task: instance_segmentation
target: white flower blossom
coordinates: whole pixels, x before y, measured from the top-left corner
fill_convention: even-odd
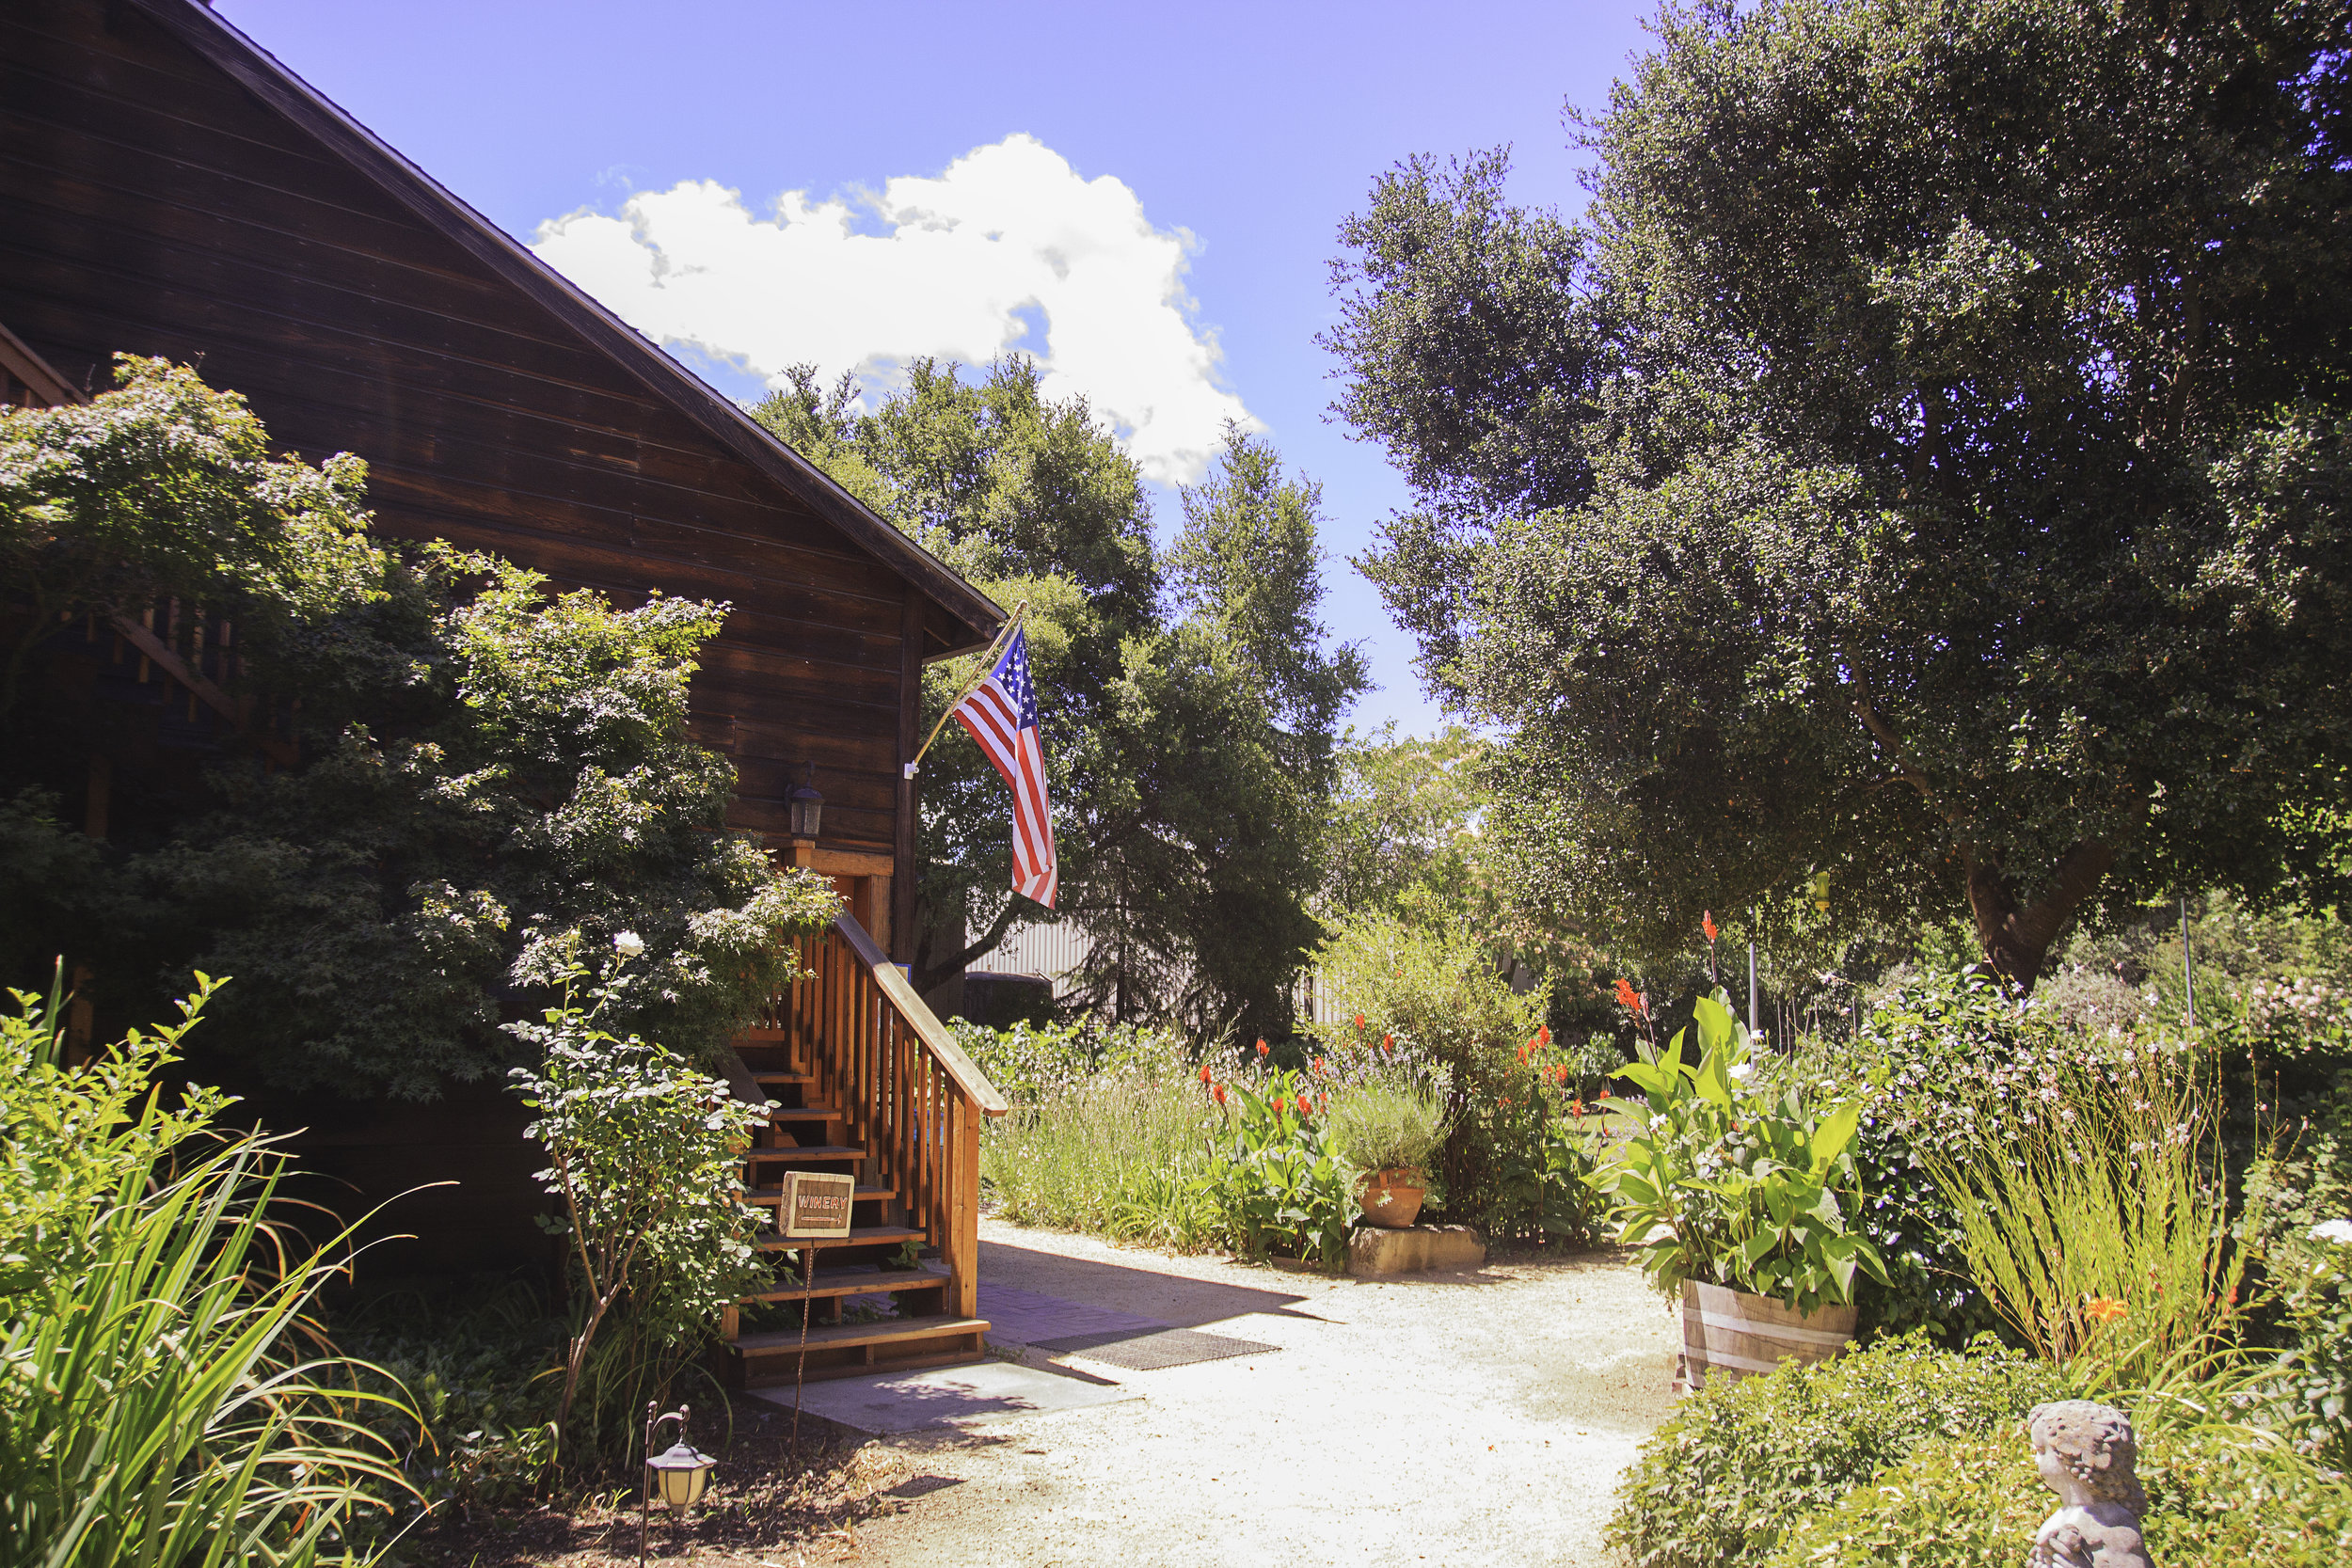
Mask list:
[[[643,938],[633,931],[624,929],[613,937],[613,946],[622,957],[633,958],[643,955],[645,945]]]
[[[2342,1218],[2324,1222],[2313,1227],[2309,1233],[2312,1240],[2325,1241],[2341,1244],[2352,1244],[2352,1218]]]

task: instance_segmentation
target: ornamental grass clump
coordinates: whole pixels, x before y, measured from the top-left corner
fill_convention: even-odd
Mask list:
[[[270,1136],[215,1129],[226,1097],[197,1087],[173,1107],[156,1084],[215,987],[201,974],[178,1023],[133,1033],[83,1068],[61,1065],[62,999],[16,991],[17,1016],[0,1020],[0,1247],[9,1265],[0,1280],[0,1565],[55,1568],[256,1561],[301,1566],[347,1552],[356,1527],[415,1496],[368,1417],[415,1421],[398,1386],[326,1351],[314,1310],[321,1291],[348,1272],[348,1229],[311,1249],[286,1225],[279,1185],[290,1164]]]
[[[1325,1133],[1328,1146],[1343,1163],[1359,1173],[1399,1169],[1428,1171],[1434,1155],[1443,1146],[1453,1121],[1442,1079],[1391,1070],[1342,1090],[1331,1100]]]
[[[1091,1233],[1193,1251],[1214,1243],[1216,1220],[1188,1185],[1210,1164],[1212,1132],[1219,1118],[1191,1071],[1178,1064],[1133,1062],[1094,1073],[1049,1082],[984,1130],[981,1148],[981,1177],[1001,1215],[1016,1223]]]
[[[2037,1354],[2068,1369],[2085,1390],[2193,1385],[2214,1373],[2234,1352],[2248,1255],[2233,1235],[2211,1063],[2189,1053],[2122,1041],[2102,1048],[2084,1041],[2078,1049],[1990,1066],[1942,1085],[1942,1119],[1966,1123],[1972,1135],[1924,1142],[1915,1150],[1954,1216],[1971,1275],[2009,1325]]]

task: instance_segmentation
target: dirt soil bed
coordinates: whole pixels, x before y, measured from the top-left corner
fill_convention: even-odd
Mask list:
[[[835,1448],[798,1481],[785,1479],[780,1411],[765,1421],[756,1401],[739,1403],[739,1439],[719,1471],[727,1505],[688,1530],[653,1528],[656,1559],[778,1568],[841,1562],[893,1568],[1205,1568],[1209,1565],[1606,1564],[1599,1538],[1616,1477],[1670,1406],[1675,1323],[1618,1254],[1499,1260],[1472,1273],[1359,1281],[1137,1250],[989,1221],[981,1227],[984,1280],[1279,1349],[1144,1372],[1071,1354],[1054,1361],[1141,1392],[1142,1398]],[[418,1543],[410,1560],[470,1564],[558,1563],[583,1568],[634,1560],[635,1516],[596,1512],[451,1526]]]

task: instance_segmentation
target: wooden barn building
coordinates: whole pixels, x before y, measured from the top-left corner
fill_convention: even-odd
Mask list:
[[[380,531],[491,550],[628,606],[657,591],[733,606],[691,689],[696,736],[731,757],[739,777],[731,820],[788,854],[787,798],[810,764],[824,801],[821,836],[798,857],[838,879],[852,914],[806,949],[811,975],[739,1042],[741,1091],[771,1105],[772,1127],[752,1152],[751,1187],[774,1202],[791,1170],[847,1171],[857,1178],[856,1228],[832,1244],[841,1278],[817,1274],[819,1305],[890,1287],[914,1331],[819,1328],[813,1367],[944,1360],[978,1354],[973,1307],[977,1118],[1004,1106],[885,958],[911,957],[915,798],[900,768],[915,747],[923,665],[988,643],[1004,619],[996,605],[194,0],[8,0],[0,24],[0,397],[23,404],[103,391],[118,350],[197,364],[209,383],[246,395],[278,444],[313,461],[347,450],[370,464],[369,501]],[[310,1156],[371,1191],[398,1173],[452,1175],[475,1191],[405,1213],[450,1262],[486,1260],[512,1231],[484,1218],[533,1166],[511,1104],[486,1090],[479,1104],[320,1108]],[[162,643],[152,664],[200,696],[203,652]],[[933,1250],[946,1273],[888,1266],[908,1240]],[[744,1336],[744,1360],[757,1371],[763,1347]]]

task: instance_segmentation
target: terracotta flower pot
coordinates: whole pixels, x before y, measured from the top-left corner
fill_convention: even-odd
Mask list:
[[[1359,1194],[1364,1223],[1381,1227],[1402,1228],[1413,1226],[1422,1205],[1425,1190],[1421,1170],[1398,1166],[1365,1175]]]

